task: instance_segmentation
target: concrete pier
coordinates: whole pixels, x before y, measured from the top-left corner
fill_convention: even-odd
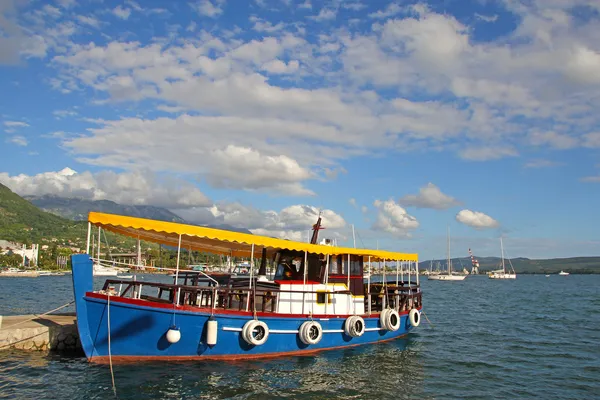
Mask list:
[[[81,351],[81,346],[76,325],[76,318],[74,313],[67,314],[57,314],[41,316],[33,315],[11,316],[0,316],[0,350],[17,349],[39,351],[73,352]]]

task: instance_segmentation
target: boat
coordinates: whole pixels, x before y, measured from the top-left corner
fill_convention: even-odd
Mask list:
[[[314,353],[318,351],[378,343],[403,337],[421,324],[422,296],[418,272],[418,255],[379,250],[349,248],[317,244],[316,237],[320,228],[321,216],[313,227],[313,240],[307,243],[212,228],[101,213],[90,212],[88,216],[88,243],[85,254],[71,255],[72,275],[79,336],[86,358],[91,362],[105,363],[154,360],[176,361],[181,360],[244,359]],[[92,227],[178,249],[173,284],[154,282],[108,278],[100,290],[93,290],[93,260],[89,253],[89,240]],[[249,276],[235,277],[230,274],[211,275],[202,271],[180,269],[180,252],[188,250],[250,259]],[[373,264],[386,267],[396,262],[396,277],[383,275],[381,282],[363,281],[363,270]],[[274,280],[265,279],[268,264],[275,269]],[[399,274],[402,267],[411,264],[409,279]]]
[[[39,276],[63,276],[66,274],[63,272],[56,272],[45,270],[38,270]]]
[[[565,276],[569,275],[571,273],[567,272],[566,272],[562,270],[558,273],[558,275]]]
[[[0,272],[0,277],[25,277],[32,278],[39,277],[40,275],[38,271],[34,270],[24,270],[12,267],[4,270]]]
[[[450,239],[449,230],[448,228],[447,241],[447,259],[448,273],[446,274],[441,273],[433,275],[428,275],[428,280],[449,281],[460,281],[464,280],[467,276],[466,274],[460,274],[452,272],[452,264],[450,254]]]
[[[504,256],[504,251],[502,237],[500,238],[501,246],[501,262],[502,268],[501,270],[491,271],[488,275],[490,279],[516,279],[516,273],[513,266],[512,267],[512,263],[509,258],[508,260],[511,268],[511,272],[507,272]]]
[[[546,274],[545,277],[550,277],[550,275],[548,274]]]

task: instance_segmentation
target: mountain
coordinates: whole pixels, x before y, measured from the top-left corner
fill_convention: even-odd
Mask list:
[[[20,242],[38,242],[42,238],[46,237],[67,238],[83,238],[85,235],[85,224],[69,220],[41,210],[29,202],[13,192],[7,187],[0,183],[0,238],[6,240]]]
[[[42,196],[25,196],[24,198],[36,206],[43,210],[62,217],[77,221],[87,221],[88,213],[92,211],[163,221],[181,223],[192,225],[200,225],[187,221],[165,208],[152,206],[140,205],[136,206],[130,205],[124,205],[108,200],[89,200],[74,198],[66,198],[50,195]],[[244,228],[236,228],[227,224],[218,224],[216,225],[208,225],[208,227],[225,230],[246,233],[252,233]]]
[[[530,259],[521,257],[510,259],[517,274],[548,274],[557,273],[562,270],[574,273],[600,273],[600,257],[580,257],[545,259]],[[476,257],[480,264],[479,269],[481,273],[501,268],[501,257]],[[461,271],[463,267],[470,271],[471,269],[471,261],[468,256],[463,258],[453,258],[451,261],[454,270]],[[437,270],[437,262],[439,261],[440,265],[439,269],[443,271],[447,270],[446,264],[445,260],[433,260],[433,269]],[[419,270],[430,269],[430,260],[419,262]],[[509,266],[509,260],[505,258],[505,266]]]
[[[34,205],[45,211],[71,220],[80,221],[87,221],[88,213],[92,211],[136,217],[157,220],[180,223],[186,223],[183,219],[174,213],[165,208],[152,206],[142,205],[135,206],[129,205],[122,205],[109,200],[89,200],[74,198],[64,198],[51,195],[45,195],[43,196],[27,196],[23,197]]]

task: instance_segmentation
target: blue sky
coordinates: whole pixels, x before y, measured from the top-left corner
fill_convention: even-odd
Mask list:
[[[337,238],[339,244],[352,245],[351,225],[357,229],[357,245],[420,253],[421,259],[445,257],[445,228],[450,227],[453,256],[467,256],[469,246],[477,256],[499,255],[499,237],[503,234],[508,255],[541,258],[599,254],[600,123],[600,8],[595,0],[542,0],[394,2],[382,1],[157,1],[57,0],[53,2],[8,0],[0,4],[0,181],[22,196],[47,194],[163,206],[198,224],[225,223],[250,229],[255,233],[301,240],[322,209],[326,236]]]

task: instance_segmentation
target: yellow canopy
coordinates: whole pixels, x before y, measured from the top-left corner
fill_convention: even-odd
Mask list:
[[[264,247],[269,252],[279,249],[287,249],[325,255],[351,254],[366,257],[370,256],[372,261],[383,260],[418,261],[418,255],[392,252],[380,250],[356,249],[306,243],[212,228],[117,215],[94,212],[90,212],[88,219],[90,223],[103,229],[116,233],[146,241],[177,247],[181,234],[181,248],[218,254],[246,257],[250,257],[252,250],[252,244],[254,244],[255,257],[259,257]]]

